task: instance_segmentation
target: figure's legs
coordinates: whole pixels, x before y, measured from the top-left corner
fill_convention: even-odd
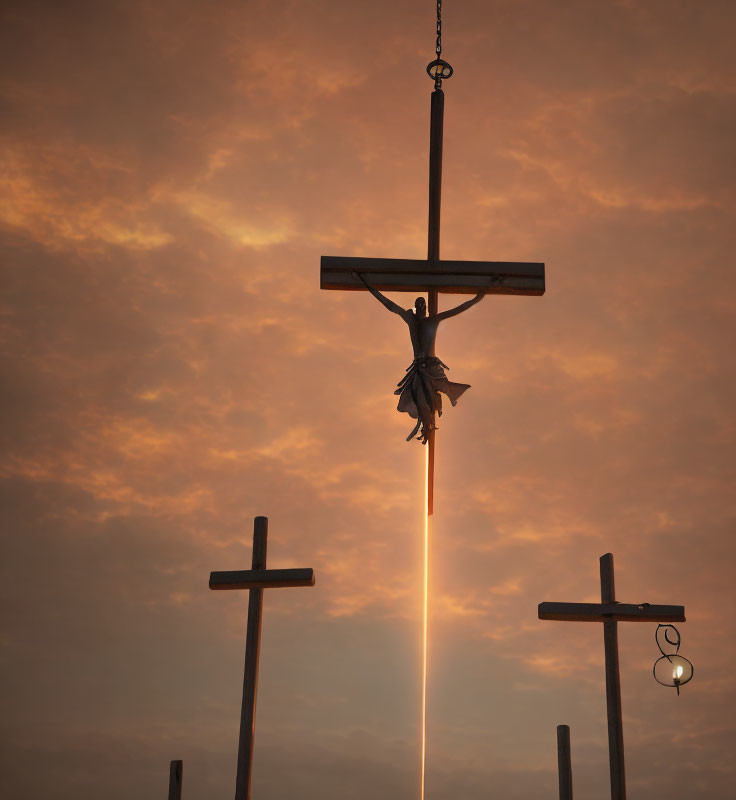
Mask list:
[[[433,415],[429,409],[425,407],[425,408],[421,410],[421,431],[422,443],[425,444],[428,440],[430,431],[435,430],[437,427],[433,420]]]
[[[437,429],[436,416],[442,415],[442,399],[440,391],[444,392],[450,398],[454,405],[458,396],[469,387],[464,384],[453,384],[446,379],[441,371],[439,376],[429,375],[414,368],[399,384],[394,393],[400,395],[396,410],[407,413],[418,421],[407,438],[408,442],[415,437],[426,444],[432,431]]]
[[[421,438],[423,444],[427,443],[431,431],[437,429],[434,417],[435,410],[435,406],[431,399],[439,396],[434,392],[428,398],[426,392],[419,392],[417,399],[417,409],[421,426],[421,436],[416,438]]]

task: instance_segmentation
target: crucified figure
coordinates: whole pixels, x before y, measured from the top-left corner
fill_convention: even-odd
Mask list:
[[[403,308],[386,297],[379,291],[370,285],[360,273],[352,272],[353,276],[361,280],[371,294],[390,311],[400,316],[408,325],[414,353],[414,360],[397,386],[395,394],[400,396],[397,407],[399,411],[407,413],[418,421],[407,438],[407,442],[415,437],[425,445],[432,430],[436,430],[435,415],[442,416],[442,400],[440,392],[444,393],[454,406],[461,395],[469,388],[469,384],[455,383],[448,380],[444,370],[449,368],[435,354],[435,343],[439,323],[448,318],[458,315],[483,299],[485,292],[478,293],[474,298],[444,312],[428,315],[424,297],[416,298],[414,311]]]

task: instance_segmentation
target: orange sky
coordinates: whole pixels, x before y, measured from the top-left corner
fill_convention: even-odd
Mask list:
[[[435,8],[433,2],[38,2],[6,3],[0,28],[2,293],[3,437],[2,480],[0,794],[24,799],[163,798],[171,759],[184,758],[185,798],[232,796],[247,597],[207,591],[209,571],[248,567],[253,516],[270,516],[270,566],[314,566],[316,588],[273,591],[266,596],[253,787],[257,799],[416,798],[418,775],[423,448],[403,441],[410,427],[391,393],[412,356],[405,328],[366,294],[318,291],[320,254],[421,258],[426,251],[428,112]],[[456,69],[446,91],[442,253],[445,258],[547,262],[547,293],[543,298],[491,297],[440,331],[437,353],[471,389],[441,420],[434,524],[427,800],[556,798],[555,725],[570,724],[576,797],[609,797],[601,627],[537,621],[540,600],[597,601],[599,555],[614,552],[619,600],[686,605],[682,650],[697,672],[679,698],[653,681],[654,625],[620,625],[624,727],[630,800],[727,800],[734,784],[734,388],[735,22],[733,2],[682,0],[447,0],[443,52]]]

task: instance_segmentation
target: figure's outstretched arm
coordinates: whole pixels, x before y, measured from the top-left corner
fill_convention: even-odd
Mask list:
[[[370,293],[390,311],[404,317],[407,313],[406,309],[403,308],[383,295],[382,293],[370,285],[363,276],[362,274],[354,271],[351,276],[358,278],[366,287]]]
[[[485,295],[485,292],[479,292],[475,297],[470,300],[460,304],[454,308],[442,312],[437,314],[435,318],[440,321],[459,314],[481,301]]]

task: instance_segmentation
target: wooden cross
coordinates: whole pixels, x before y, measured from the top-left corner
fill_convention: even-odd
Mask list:
[[[369,279],[372,286],[379,290],[407,292],[428,292],[428,314],[438,314],[438,293],[474,294],[482,290],[495,294],[542,295],[545,289],[544,263],[487,262],[479,261],[440,261],[440,223],[444,101],[444,92],[436,83],[431,98],[429,172],[429,196],[428,251],[426,260],[386,259],[325,256],[321,257],[320,284],[322,289],[360,291],[366,290],[365,285],[351,273],[356,272]],[[427,513],[433,514],[434,456],[435,435],[433,430],[429,436],[428,506]]]
[[[259,515],[254,521],[254,532],[251,570],[212,572],[209,581],[209,588],[215,590],[248,589],[249,595],[244,674],[236,781],[235,800],[247,800],[250,796],[250,788],[252,768],[256,703],[262,616],[263,589],[283,587],[313,586],[316,580],[312,568],[294,569],[266,569],[268,518]]]
[[[610,768],[611,800],[626,800],[624,757],[617,627],[618,621],[655,622],[685,622],[685,606],[674,605],[628,604],[619,603],[615,598],[614,568],[613,555],[609,553],[600,557],[601,604],[544,602],[538,605],[538,617],[543,620],[603,622]]]

